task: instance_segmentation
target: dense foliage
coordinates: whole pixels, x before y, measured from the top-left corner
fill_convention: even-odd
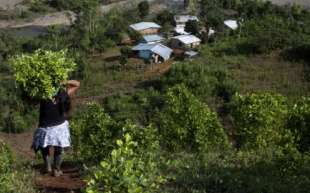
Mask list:
[[[74,71],[76,65],[72,59],[68,58],[65,51],[54,52],[50,51],[37,50],[34,54],[24,54],[15,57],[11,60],[11,64],[13,68],[15,74],[16,82],[20,87],[26,94],[28,96],[35,99],[50,99],[55,96],[60,88],[61,84],[67,80],[69,76],[69,73]]]
[[[14,187],[10,187],[10,185],[9,181],[13,179],[9,179],[13,176],[11,176],[12,170],[13,158],[11,153],[7,146],[2,142],[0,140],[0,188],[2,192],[12,192]]]
[[[178,85],[168,90],[165,101],[166,102],[166,106],[161,116],[162,124],[160,126],[161,132],[164,136],[164,143],[174,150],[178,147],[183,148],[206,149],[218,148],[218,147],[222,148],[228,145],[227,135],[218,120],[216,113],[212,112],[207,105],[199,101],[196,97],[192,95],[184,85]]]
[[[236,125],[236,129],[239,145],[243,148],[252,148],[257,149],[269,147],[274,146],[280,146],[287,149],[293,146],[293,137],[291,131],[286,129],[286,121],[288,110],[286,100],[283,96],[279,95],[274,95],[266,93],[261,94],[251,94],[244,96],[240,95],[236,95],[234,102],[233,112],[234,122]]]
[[[295,133],[297,142],[298,148],[301,152],[305,152],[310,150],[310,103],[310,99],[308,98],[302,98],[299,102],[292,107],[289,112],[288,127],[289,128]]]
[[[149,193],[154,192],[158,190],[159,186],[164,180],[162,176],[158,173],[158,169],[157,162],[154,156],[149,156],[146,154],[150,154],[153,152],[146,152],[142,155],[138,150],[140,144],[134,141],[129,133],[126,133],[123,138],[116,141],[117,147],[113,149],[110,156],[100,163],[100,167],[94,173],[94,177],[88,181],[88,186],[86,190],[87,193],[107,192],[122,193],[139,193],[144,192]]]

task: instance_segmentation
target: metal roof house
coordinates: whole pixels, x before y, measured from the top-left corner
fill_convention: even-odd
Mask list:
[[[152,63],[159,63],[167,60],[170,59],[171,53],[172,55],[173,50],[162,44],[158,43],[154,43],[148,44],[142,43],[132,48],[132,50],[137,52],[138,56],[138,57],[151,62]]]
[[[228,27],[228,28],[232,30],[236,30],[238,28],[238,24],[237,20],[225,20],[224,23],[224,25]]]
[[[174,20],[176,24],[176,26],[181,26],[185,27],[186,22],[190,21],[191,20],[199,21],[198,17],[197,16],[189,15],[175,15],[174,18]]]
[[[153,22],[141,22],[139,23],[138,23],[130,25],[130,28],[137,32],[138,32],[143,35],[150,34],[154,34],[158,33],[161,28],[161,26]]]
[[[187,15],[176,15],[175,14],[174,19],[176,26],[174,29],[175,33],[181,35],[186,35],[191,34],[185,31],[186,22],[191,21],[189,20],[199,21],[198,17],[197,16]]]
[[[193,35],[180,35],[172,38],[171,43],[172,47],[175,48],[195,48],[199,46],[201,42],[201,40],[197,37]]]
[[[141,43],[159,43],[163,41],[164,39],[165,41],[165,38],[159,35],[155,34],[153,35],[147,35],[143,36],[142,41],[141,39]]]

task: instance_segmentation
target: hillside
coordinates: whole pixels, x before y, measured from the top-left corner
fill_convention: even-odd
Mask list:
[[[130,0],[104,5],[98,0],[56,0],[51,2],[41,1],[32,2],[26,15],[3,15],[0,39],[0,193],[220,193],[308,193],[310,188],[310,56],[310,11],[304,7],[282,6],[283,1],[272,4],[261,1],[217,0],[201,0],[198,5],[191,1],[186,7],[176,1],[139,1],[135,4]],[[40,149],[36,155],[31,148],[34,131],[40,131],[39,140],[57,138],[57,143]],[[48,114],[46,104],[50,105],[61,120],[55,124],[42,124],[38,130],[39,119]],[[28,36],[23,29],[40,29],[43,33]],[[67,119],[69,123],[71,148],[58,148],[68,145]],[[10,28],[22,29],[14,34]]]

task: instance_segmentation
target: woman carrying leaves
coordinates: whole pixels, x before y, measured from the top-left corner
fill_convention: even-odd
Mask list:
[[[80,86],[79,81],[74,80],[70,80],[63,84],[58,90],[52,98],[53,99],[45,99],[40,101],[40,106],[39,127],[34,134],[32,147],[36,152],[40,150],[42,154],[45,166],[46,172],[51,173],[53,172],[53,175],[57,177],[62,175],[61,166],[62,159],[61,156],[64,147],[70,147],[70,139],[69,124],[67,120],[66,121],[66,116],[69,111],[71,107],[71,98],[73,97]],[[51,151],[52,147],[54,149],[53,166],[52,168]]]

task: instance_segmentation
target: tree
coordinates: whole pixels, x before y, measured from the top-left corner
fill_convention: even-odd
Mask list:
[[[185,31],[190,33],[194,35],[198,35],[199,33],[199,25],[197,21],[195,20],[189,20],[188,22],[187,20],[185,27]]]
[[[157,20],[159,24],[163,25],[168,24],[173,24],[174,20],[174,14],[168,10],[165,10],[161,12],[157,15],[156,20]]]
[[[148,15],[149,13],[150,6],[149,5],[148,1],[143,1],[139,3],[138,6],[139,11],[140,15],[141,18],[142,16],[142,18]]]

